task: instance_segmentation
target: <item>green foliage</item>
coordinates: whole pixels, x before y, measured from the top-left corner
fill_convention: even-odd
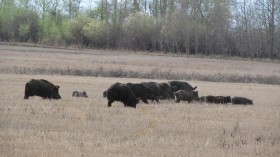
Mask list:
[[[111,1],[97,0],[95,6],[86,8],[79,6],[81,1],[77,0],[72,1],[46,0],[32,1],[34,0],[0,0],[0,41],[39,42],[43,44],[59,45],[63,44],[85,46],[114,49],[118,48],[148,51],[156,51],[175,52],[193,54],[234,56],[270,58],[279,58],[280,54],[279,37],[279,22],[276,21],[280,16],[280,9],[274,7],[270,5],[272,1],[264,0],[262,4],[260,1],[252,2],[243,1],[239,3],[234,3],[238,0],[217,0],[191,1],[177,0],[145,1],[130,1],[126,0],[120,1],[115,0]],[[269,12],[270,7],[277,9]],[[267,18],[269,17],[274,18],[274,20]]]
[[[47,44],[54,45],[58,45],[56,44],[62,43],[62,35],[60,25],[55,22],[52,18],[47,18],[42,21],[41,20],[40,27],[41,31],[40,38],[41,42]]]
[[[106,45],[106,33],[107,35],[106,27],[106,23],[105,21],[91,20],[91,22],[84,26],[82,32],[85,37],[90,40],[91,44],[91,46],[95,47],[104,48]]]
[[[2,37],[3,24],[2,22],[3,20],[2,21],[3,16],[2,18],[2,12],[0,10],[0,41]]]
[[[39,18],[38,14],[34,11],[30,11],[32,12],[29,12],[29,16],[28,16],[29,18],[28,23],[30,27],[29,34],[29,40],[30,40],[36,43],[37,41],[38,43],[39,29],[40,29],[39,26]]]
[[[14,31],[15,35],[14,36],[15,39],[22,42],[32,41],[33,42],[37,42],[38,40],[38,35],[39,29],[38,20],[39,18],[36,12],[31,10],[28,10],[20,8],[17,11],[17,12],[14,17],[15,18],[14,23],[15,30]]]
[[[84,43],[86,39],[83,33],[83,30],[86,25],[91,22],[91,19],[88,17],[84,16],[80,16],[74,19],[71,19],[67,25],[67,26],[69,30],[69,32],[67,32],[68,37],[70,37],[70,40],[75,40],[75,42],[79,44],[83,44]]]
[[[71,44],[75,42],[75,40],[72,33],[70,31],[71,22],[67,20],[64,20],[62,23],[61,30],[62,38],[67,45]]]
[[[1,34],[0,39],[5,40],[9,40],[13,39],[15,30],[14,24],[14,16],[16,7],[14,1],[15,0],[3,0],[2,2],[1,0],[1,5],[2,5],[0,9],[1,22],[0,22],[2,26],[1,27]]]
[[[132,46],[131,48],[141,49],[145,50],[149,50],[150,48],[151,40],[154,33],[154,22],[153,17],[142,14],[140,12],[136,12],[138,13],[132,14],[127,18],[125,24],[124,22],[124,26],[125,34],[128,40],[125,42]]]
[[[60,26],[55,23],[53,21],[50,26],[48,31],[49,33],[49,38],[53,43],[51,44],[60,43],[61,41],[61,36],[62,38],[61,32],[59,27]]]
[[[25,41],[27,37],[30,30],[30,25],[28,24],[21,24],[19,27],[19,33],[20,39],[21,37],[23,41],[24,40]]]
[[[97,7],[93,9],[86,12],[86,15],[91,18],[98,20],[101,20],[102,8],[101,7]]]

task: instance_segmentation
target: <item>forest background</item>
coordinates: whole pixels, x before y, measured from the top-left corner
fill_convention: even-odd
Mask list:
[[[91,1],[83,0],[0,0],[0,41],[5,42],[17,42],[31,43],[54,46],[72,46],[80,48],[91,48],[119,50],[127,50],[157,52],[180,53],[195,55],[219,55],[227,57],[232,56],[255,58],[261,58],[280,59],[280,1],[276,0],[95,0]]]

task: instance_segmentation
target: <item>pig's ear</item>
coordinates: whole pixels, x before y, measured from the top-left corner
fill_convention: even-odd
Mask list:
[[[56,88],[59,89],[61,87],[57,85],[56,84]]]

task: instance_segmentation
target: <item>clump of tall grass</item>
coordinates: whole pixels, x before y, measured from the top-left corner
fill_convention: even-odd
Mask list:
[[[217,73],[213,74],[191,73],[184,73],[174,72],[170,70],[166,71],[163,71],[157,68],[153,69],[149,71],[133,70],[128,70],[120,68],[108,68],[100,67],[93,69],[78,69],[67,67],[69,68],[49,68],[37,67],[33,68],[23,67],[14,67],[10,68],[0,68],[0,73],[20,74],[41,75],[43,74],[48,75],[59,75],[82,76],[105,77],[128,78],[137,78],[156,79],[179,80],[193,80],[215,82],[219,82],[242,83],[254,83],[265,84],[280,85],[280,77],[273,75],[268,76],[247,74],[243,75],[237,74],[229,74]]]

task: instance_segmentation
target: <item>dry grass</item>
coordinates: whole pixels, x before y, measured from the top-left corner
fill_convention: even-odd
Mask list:
[[[87,51],[71,50],[55,49],[20,47],[2,46],[0,53],[0,73],[42,75],[46,74],[57,75],[90,76],[107,77],[121,77],[138,78],[161,79],[177,79],[194,80],[218,82],[230,82],[251,83],[274,84],[280,85],[280,64],[276,63],[269,63],[257,62],[209,59],[195,58],[177,57],[140,54],[123,53],[103,51]]]
[[[280,156],[280,96],[280,86],[272,85],[233,83],[222,83],[204,82],[193,80],[188,82],[198,87],[199,95],[206,95],[210,94],[217,95],[245,96],[254,100],[254,106],[224,105],[215,105],[196,103],[181,103],[177,104],[171,101],[163,101],[159,103],[139,104],[136,109],[123,107],[123,104],[114,102],[111,108],[107,108],[107,100],[102,97],[102,92],[115,82],[138,82],[147,81],[147,79],[116,78],[71,76],[8,74],[1,73],[0,78],[0,156],[6,157],[15,156],[71,156],[75,157],[80,156],[211,156],[261,156]],[[96,66],[94,59],[100,62],[104,60],[108,66],[119,65],[129,69],[138,68],[143,71],[151,65],[167,67],[171,69],[178,65],[172,57],[161,57],[157,60],[156,56],[149,57],[145,55],[140,55],[140,59],[135,59],[135,55],[109,54],[101,52],[89,53],[84,51],[80,54],[64,52],[55,52],[51,53],[34,51],[30,48],[27,53],[22,50],[0,51],[1,55],[0,62],[1,66],[10,67],[14,66],[25,67],[41,66],[46,67],[59,67],[76,65],[80,68],[88,68]],[[33,97],[28,100],[23,100],[24,84],[32,78],[43,78],[61,86],[60,92],[62,100],[43,100],[37,97]],[[280,71],[275,68],[279,64],[265,63],[246,63],[241,62],[236,70],[222,61],[217,60],[217,65],[223,65],[228,68],[230,72],[243,72],[242,68],[250,67],[251,74],[258,74],[260,69],[264,69],[262,76],[269,76],[272,72],[278,76]],[[71,97],[72,90],[87,90],[88,99]],[[202,71],[209,66],[197,65],[197,72]],[[215,64],[209,60],[205,60],[205,65],[213,64],[213,69]],[[169,67],[159,60],[170,61]],[[185,60],[192,62],[191,66],[198,64],[187,58]],[[117,59],[118,55],[123,59],[121,64]],[[187,65],[183,66],[181,68],[189,70]],[[164,82],[167,80],[153,80],[159,82]],[[115,64],[109,63],[115,58]],[[216,73],[220,70],[211,69]],[[183,58],[175,58],[179,60]]]

